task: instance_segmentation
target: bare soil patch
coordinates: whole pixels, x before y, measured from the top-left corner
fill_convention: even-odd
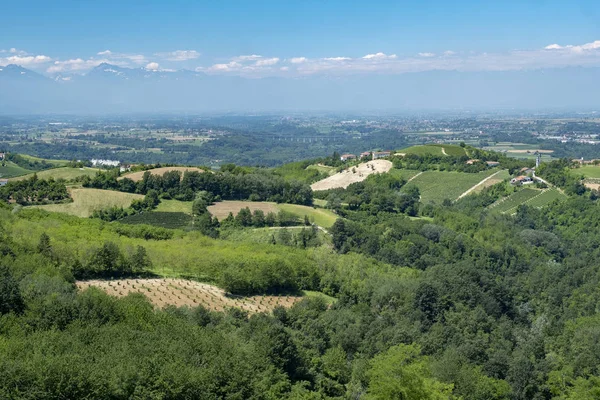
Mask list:
[[[270,212],[278,213],[279,209],[275,203],[265,202],[239,201],[221,201],[209,206],[208,207],[208,211],[214,216],[221,220],[227,217],[231,211],[235,217],[241,209],[248,207],[253,212],[256,210],[262,210],[266,214]]]
[[[242,309],[251,313],[270,312],[277,306],[290,307],[304,298],[300,296],[253,296],[247,297],[230,295],[221,289],[214,286],[184,279],[132,279],[79,281],[76,283],[79,290],[84,290],[91,286],[98,287],[110,295],[120,297],[133,293],[143,293],[157,308],[162,308],[168,305],[195,307],[201,305],[212,311],[222,311],[234,307]]]
[[[154,175],[158,175],[162,176],[164,173],[172,171],[180,171],[182,174],[187,171],[194,172],[201,172],[199,173],[205,172],[204,170],[196,167],[163,167],[161,168],[156,168],[147,171]],[[136,182],[142,180],[143,176],[146,171],[138,171],[123,176],[119,179],[126,178],[124,177],[131,179]]]
[[[584,185],[587,188],[589,188],[593,190],[599,190],[600,188],[600,183],[595,183],[585,182]]]
[[[392,162],[385,160],[375,160],[362,163],[355,167],[351,167],[341,172],[319,181],[312,184],[311,187],[313,191],[327,190],[335,188],[346,188],[351,184],[365,180],[369,175],[388,172],[393,166]]]

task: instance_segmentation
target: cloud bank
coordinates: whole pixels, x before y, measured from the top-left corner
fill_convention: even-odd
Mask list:
[[[319,74],[331,76],[343,76],[351,74],[398,74],[436,70],[447,71],[507,71],[570,67],[600,67],[600,39],[582,44],[565,44],[553,43],[537,49],[522,49],[505,52],[457,52],[450,50],[435,52],[424,51],[413,55],[401,55],[379,51],[367,52],[360,55],[344,55],[334,54],[330,56],[316,57],[297,55],[290,57],[275,55],[246,54],[213,61],[201,59],[201,53],[195,50],[176,50],[168,52],[157,52],[149,56],[137,53],[122,53],[107,49],[98,52],[89,58],[77,57],[70,59],[60,59],[41,54],[31,54],[15,48],[0,51],[0,65],[16,64],[50,74],[65,73],[83,73],[104,62],[123,67],[157,70],[164,65],[170,69],[181,68],[181,64],[189,69],[210,74],[224,74],[251,77],[285,76],[294,77]],[[156,68],[148,67],[156,64]]]

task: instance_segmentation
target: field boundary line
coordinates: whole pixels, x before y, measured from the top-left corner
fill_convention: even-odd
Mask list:
[[[458,200],[466,196],[471,193],[474,189],[483,184],[490,179],[504,170],[500,170],[495,173],[485,178],[481,181],[463,193],[455,200]]]
[[[418,173],[412,177],[408,179],[406,183],[412,182],[411,181],[419,176],[425,172],[423,171],[422,171]]]

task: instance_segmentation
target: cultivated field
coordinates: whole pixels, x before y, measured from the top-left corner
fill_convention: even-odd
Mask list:
[[[261,210],[266,214],[269,212],[277,213],[281,210],[295,215],[301,219],[306,215],[308,216],[310,221],[321,227],[326,228],[330,228],[338,217],[332,211],[324,209],[320,209],[307,206],[291,204],[278,204],[270,202],[233,201],[232,201],[220,201],[208,207],[209,212],[220,220],[222,220],[228,216],[229,212],[232,212],[234,216],[243,208],[248,207],[252,212],[255,210]]]
[[[477,193],[483,190],[484,188],[492,186],[498,183],[502,182],[510,177],[508,170],[501,170],[492,175],[489,176],[459,196],[461,198],[470,194]]]
[[[413,178],[421,172],[421,171],[416,170],[404,169],[398,169],[394,168],[389,171],[389,174],[397,178],[401,178],[407,181],[411,180]]]
[[[388,172],[393,166],[391,162],[386,160],[373,160],[358,165],[358,166],[349,168],[341,172],[319,181],[312,184],[311,187],[313,191],[326,190],[337,188],[346,188],[351,184],[365,180],[368,176],[372,174]]]
[[[23,168],[7,160],[5,167],[0,164],[0,178],[4,179],[11,178],[28,174],[34,172],[24,168]]]
[[[600,179],[600,166],[586,165],[573,170],[574,173],[581,175],[583,175],[585,178]]]
[[[162,199],[155,211],[162,212],[178,212],[192,215],[192,206],[193,202],[189,201],[190,202],[175,200],[168,200]]]
[[[225,219],[231,211],[235,217],[240,210],[247,207],[253,212],[256,210],[262,210],[266,214],[270,212],[278,213],[279,209],[275,203],[267,202],[238,201],[221,201],[209,206],[208,207],[208,211],[214,216],[221,220]]]
[[[446,144],[432,144],[428,145],[422,145],[412,146],[398,151],[397,153],[404,154],[410,154],[423,155],[427,154],[440,155],[459,156],[463,156],[466,154],[464,148],[456,145]]]
[[[489,176],[494,174],[499,171],[495,168],[477,173],[468,173],[437,171],[426,171],[414,177],[409,185],[415,185],[419,188],[421,196],[422,203],[441,203],[444,199],[455,200],[462,194]]]
[[[518,206],[525,203],[541,193],[541,190],[527,188],[523,188],[507,197],[501,199],[489,206],[489,208],[502,213],[511,213],[515,211]]]
[[[566,199],[568,197],[559,190],[555,188],[543,189],[544,190],[524,188],[505,198],[501,199],[489,207],[489,208],[502,213],[513,214],[515,213],[519,205],[524,204],[534,207],[540,208],[545,206],[556,200]]]
[[[186,171],[204,172],[204,170],[196,167],[164,167],[148,170],[154,175],[158,175],[162,176],[165,172],[176,171],[180,171],[182,174]],[[143,176],[146,171],[139,171],[124,175],[120,178],[128,177],[127,178],[131,179],[136,182],[142,180]]]
[[[336,168],[337,167],[328,166],[321,164],[313,164],[315,165],[310,165],[305,169],[313,169],[326,174],[331,175],[335,174]]]
[[[63,179],[68,181],[80,176],[88,176],[92,177],[100,170],[93,168],[79,168],[62,167],[41,171],[36,173],[39,179],[47,179],[52,178],[56,180]],[[22,180],[27,179],[33,176],[33,173],[30,174],[11,179],[14,180]]]
[[[83,188],[77,189],[74,188],[69,190],[73,199],[73,203],[32,206],[49,211],[61,212],[81,217],[89,217],[94,210],[116,206],[125,208],[129,206],[134,199],[143,199],[143,195],[132,194],[107,190]]]
[[[277,207],[282,210],[294,214],[300,218],[304,218],[305,215],[307,215],[310,221],[321,227],[326,228],[330,228],[335,222],[338,217],[336,214],[329,210],[310,207],[306,206],[291,204],[278,204]]]
[[[247,297],[230,295],[215,286],[182,279],[134,279],[77,281],[77,286],[79,290],[84,290],[91,286],[100,288],[110,295],[121,297],[133,293],[143,293],[158,309],[170,305],[195,307],[201,305],[212,311],[221,311],[235,307],[252,313],[265,312],[270,312],[277,306],[289,307],[302,300],[303,296],[255,296]]]

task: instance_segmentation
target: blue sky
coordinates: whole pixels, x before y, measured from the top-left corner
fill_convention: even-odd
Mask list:
[[[600,66],[600,1],[350,1],[290,1],[117,1],[102,1],[4,1],[0,3],[0,65],[15,63],[45,73],[83,73],[101,62],[109,62],[120,66],[170,70],[183,68],[217,74],[234,74],[252,76],[295,76],[301,74],[399,73],[427,70],[505,70],[575,66]]]

